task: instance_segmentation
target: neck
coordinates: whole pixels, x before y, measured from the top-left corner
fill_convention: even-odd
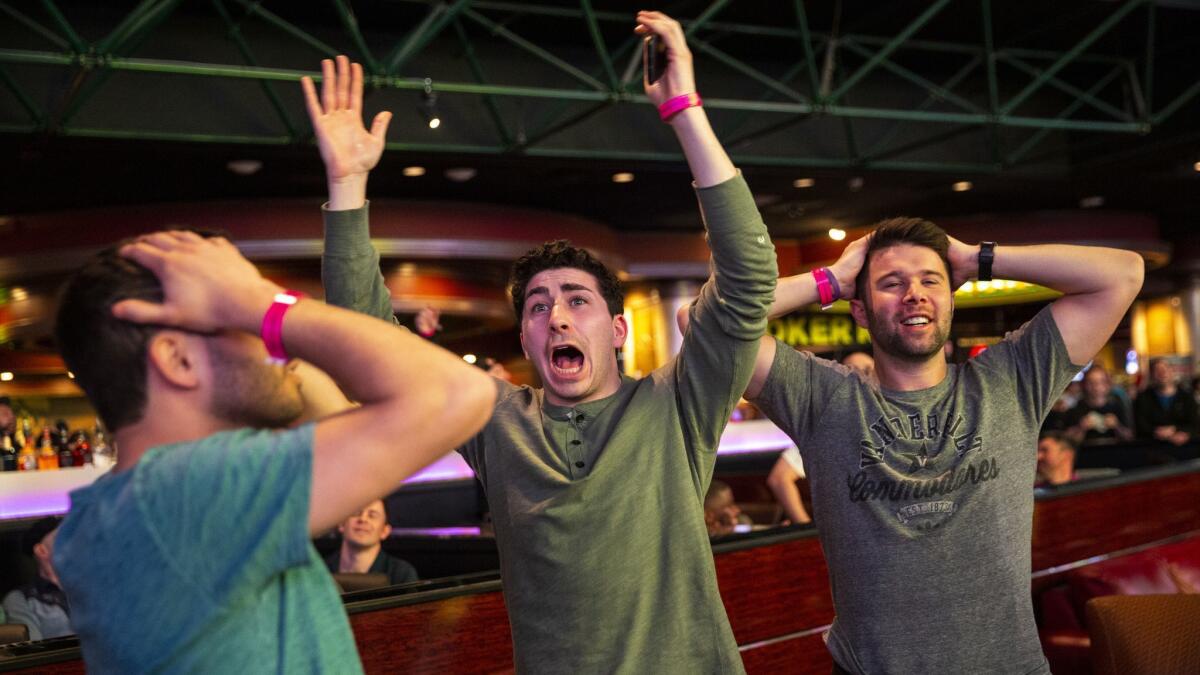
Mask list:
[[[949,370],[942,350],[922,361],[911,361],[897,358],[879,350],[875,357],[875,372],[881,386],[887,389],[899,391],[915,391],[932,387],[943,381]]]
[[[1107,403],[1108,399],[1108,395],[1098,396],[1093,396],[1089,395],[1086,400],[1088,404],[1093,407],[1102,407]]]
[[[1157,387],[1157,391],[1159,395],[1166,396],[1173,396],[1176,392],[1177,388],[1174,383],[1166,383]]]
[[[565,407],[571,407],[590,402],[603,399],[613,395],[619,390],[621,383],[621,379],[618,374],[609,380],[604,386],[588,394],[578,398],[568,398],[560,397],[548,388],[544,388],[544,395],[546,402],[556,406]]]
[[[1056,485],[1070,482],[1073,471],[1073,466],[1069,464],[1065,464],[1049,470],[1043,474],[1046,482]]]
[[[353,547],[344,542],[341,548],[339,559],[338,571],[349,573],[367,573],[373,564],[381,549],[381,543],[370,547],[363,548]]]

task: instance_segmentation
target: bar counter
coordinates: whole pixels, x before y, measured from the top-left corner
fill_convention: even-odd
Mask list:
[[[719,586],[748,673],[829,673],[831,662],[820,636],[834,618],[826,568],[814,527],[796,526],[731,535],[713,542]],[[1069,571],[1174,542],[1200,538],[1200,459],[1129,471],[1121,475],[1037,491],[1034,517],[1031,586],[1035,592]],[[346,607],[366,672],[456,673],[505,672],[513,668],[510,636],[498,574],[487,572],[345,594]],[[76,639],[64,638],[0,648],[0,672],[49,673],[83,673]],[[476,547],[487,548],[487,537],[472,537]]]

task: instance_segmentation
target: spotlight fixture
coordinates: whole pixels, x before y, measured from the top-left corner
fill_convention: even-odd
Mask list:
[[[240,159],[227,162],[226,167],[230,172],[240,176],[248,176],[253,175],[260,171],[263,167],[263,162],[255,159]]]
[[[423,82],[423,86],[422,98],[419,111],[423,119],[425,119],[430,129],[436,129],[440,127],[441,121],[437,106],[437,94],[433,90],[433,84],[431,78],[425,78]]]
[[[476,355],[468,353],[463,355],[462,358],[466,363],[471,364],[476,364],[478,359]]]
[[[845,231],[839,228],[831,228],[827,231],[830,238],[836,241],[841,241],[845,239],[847,234]]]
[[[1103,206],[1105,202],[1104,196],[1094,195],[1082,198],[1079,203],[1080,208],[1097,208]]]
[[[0,372],[0,381],[12,381],[14,378],[14,373],[7,371],[3,372]]]
[[[956,192],[965,192],[971,190],[973,186],[972,182],[968,181],[957,181],[952,186],[952,190]]]
[[[634,181],[634,174],[629,172],[620,172],[613,174],[611,180],[615,183],[629,183]]]
[[[426,173],[426,169],[421,166],[408,166],[403,169],[403,175],[407,177],[418,177],[422,176]]]
[[[74,373],[72,371],[68,371],[67,374],[68,378],[73,380],[75,377]]]
[[[803,189],[813,187],[815,184],[815,180],[811,178],[800,178],[793,181],[793,187],[799,189]]]

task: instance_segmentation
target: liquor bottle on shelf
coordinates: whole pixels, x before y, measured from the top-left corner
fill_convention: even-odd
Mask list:
[[[24,436],[24,441],[18,455],[18,469],[21,471],[34,471],[38,470],[38,461],[32,436],[26,433]]]
[[[87,439],[86,433],[82,430],[78,430],[72,435],[69,445],[69,450],[71,454],[73,466],[80,467],[93,463],[90,446]]]
[[[107,440],[105,432],[99,420],[97,418],[94,428],[94,443],[92,449],[93,462],[98,469],[107,470],[116,464],[116,450],[115,446],[110,446]]]
[[[37,470],[55,470],[59,468],[59,463],[58,454],[55,448],[49,427],[44,425],[37,446]]]
[[[0,471],[18,471],[16,449],[13,443],[12,435],[8,432],[0,432]]]
[[[54,446],[58,457],[59,467],[64,468],[76,466],[70,445],[70,435],[69,428],[65,420],[57,420],[53,434]]]

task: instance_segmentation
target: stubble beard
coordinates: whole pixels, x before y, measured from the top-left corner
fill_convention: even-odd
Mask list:
[[[948,338],[953,315],[953,307],[946,312],[944,320],[940,317],[934,322],[935,328],[928,346],[915,346],[901,336],[899,330],[894,328],[894,322],[890,320],[881,320],[876,313],[867,308],[868,326],[872,341],[876,348],[893,357],[907,362],[923,362],[942,351]]]
[[[239,427],[278,429],[287,427],[303,414],[303,400],[282,367],[268,365],[248,356],[233,355],[217,347],[209,350],[214,372],[214,386],[210,407],[214,415]]]

